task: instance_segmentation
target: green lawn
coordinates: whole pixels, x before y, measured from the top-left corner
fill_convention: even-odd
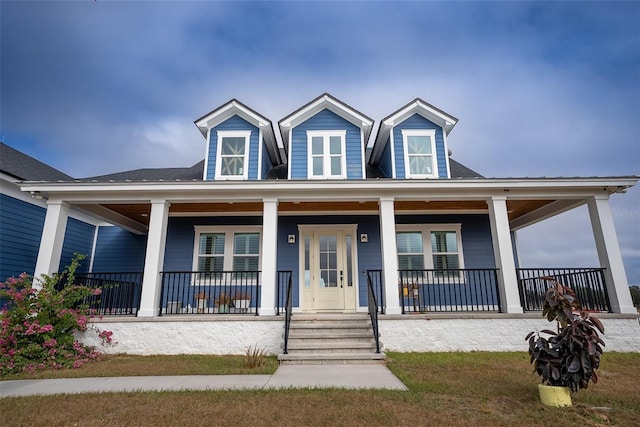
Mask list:
[[[319,390],[118,393],[10,398],[0,400],[0,425],[54,426],[149,425],[289,426],[427,426],[433,425],[510,426],[526,425],[545,426],[639,425],[640,412],[640,354],[605,353],[599,372],[600,381],[574,396],[574,407],[559,409],[540,405],[537,393],[538,378],[534,375],[526,353],[390,353],[388,366],[409,388],[409,392],[370,390],[361,391],[341,390]],[[176,374],[233,373],[242,362],[242,357],[147,357],[117,356],[99,364],[127,375],[155,373],[170,375]],[[86,366],[77,371],[93,372],[97,367]]]

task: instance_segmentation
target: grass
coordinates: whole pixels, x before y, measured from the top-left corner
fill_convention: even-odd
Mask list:
[[[538,377],[534,375],[526,353],[479,353],[390,353],[388,366],[409,388],[408,392],[372,390],[355,391],[334,389],[317,390],[119,393],[22,397],[0,399],[1,425],[59,426],[110,425],[141,425],[298,426],[414,426],[437,425],[510,426],[523,424],[537,426],[560,425],[564,426],[637,425],[640,413],[640,354],[605,353],[599,373],[600,381],[574,396],[574,407],[559,409],[540,405],[537,392]],[[213,370],[231,374],[234,364],[243,365],[242,356],[235,362],[228,362],[226,357],[202,357],[214,361],[200,360],[191,356],[142,358],[117,356],[95,365],[109,364],[108,370],[118,366],[130,376],[144,365],[144,371],[156,374],[209,373]],[[155,361],[161,361],[155,373]]]

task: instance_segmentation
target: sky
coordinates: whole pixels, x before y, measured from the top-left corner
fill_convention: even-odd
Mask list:
[[[378,122],[417,96],[460,119],[447,141],[455,159],[487,177],[640,176],[640,2],[435,2],[210,2],[145,2],[141,1],[19,2],[0,0],[0,140],[76,178],[147,167],[187,167],[204,158],[205,141],[192,122],[234,97],[268,118],[274,123],[326,91]],[[581,207],[518,232],[521,264],[529,267],[552,266],[574,267],[599,266],[587,208]],[[623,195],[612,195],[611,206],[629,283],[640,285],[640,188],[636,186]]]

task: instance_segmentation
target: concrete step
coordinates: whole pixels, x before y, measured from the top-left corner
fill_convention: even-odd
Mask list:
[[[370,322],[356,321],[342,321],[338,322],[334,321],[291,321],[290,330],[295,329],[313,329],[324,330],[328,329],[340,330],[351,329],[349,330],[371,329],[371,325]]]
[[[372,339],[370,342],[354,342],[350,341],[338,342],[289,342],[288,349],[289,353],[299,354],[302,353],[337,353],[344,352],[348,353],[361,352],[368,353],[375,352],[375,343]]]
[[[338,321],[359,320],[364,320],[369,321],[370,318],[368,314],[364,313],[300,313],[296,313],[292,315],[292,320],[298,320],[302,321],[311,320],[334,320]]]
[[[282,354],[278,355],[279,364],[373,364],[384,364],[386,356],[382,353],[326,353],[304,354]]]

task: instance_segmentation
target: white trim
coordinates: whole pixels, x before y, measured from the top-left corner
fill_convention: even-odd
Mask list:
[[[262,163],[263,151],[262,134],[262,130],[263,129],[259,128],[258,137],[258,158],[257,171],[257,175],[256,179],[261,181],[262,177]],[[249,147],[250,149],[250,145],[249,143]],[[246,168],[249,169],[249,167]]]
[[[346,130],[306,130],[307,140],[307,179],[311,180],[326,179],[346,179],[347,175],[346,166]],[[341,139],[341,154],[340,158],[341,162],[341,175],[331,175],[330,137],[334,137],[338,135]],[[323,161],[323,175],[319,176],[313,175],[313,166],[312,139],[315,137],[323,137],[323,151],[322,155]]]
[[[292,159],[293,147],[291,143],[292,133],[292,129],[289,129],[288,133],[287,156],[288,157],[287,166],[288,180],[291,180],[292,169],[291,164],[292,166]]]
[[[249,164],[249,158],[251,130],[218,130],[217,133],[216,160],[215,180],[248,180]],[[245,145],[242,175],[221,175],[222,159],[221,146],[222,148],[222,142],[224,138],[233,138],[235,137],[243,137],[245,140]]]
[[[364,142],[364,135],[362,127],[360,130],[360,141],[361,163],[361,179],[367,179],[366,162],[367,148],[365,143]],[[346,154],[345,152],[345,156],[346,158]]]
[[[439,177],[438,168],[437,152],[436,148],[435,139],[436,131],[433,129],[400,129],[403,136],[403,148],[405,172],[405,179],[436,179]],[[432,166],[432,174],[411,174],[407,138],[411,136],[426,136],[430,138]]]
[[[389,141],[391,145],[390,150],[391,156],[392,178],[395,179],[397,178],[396,164],[395,153],[395,143],[394,132],[394,128],[392,128],[390,132]]]
[[[448,145],[448,140],[447,133],[443,131],[443,138],[444,152],[446,171],[447,175],[447,179],[451,178],[450,163],[450,159]]]
[[[92,245],[90,260],[89,268],[88,272],[93,272],[93,264],[94,266],[95,255],[97,244],[99,230],[99,226],[95,226],[94,229],[94,235]]]
[[[208,166],[209,162],[210,152],[210,145],[211,129],[207,129],[206,142],[206,147],[204,163],[203,180],[203,181],[207,181]]]

